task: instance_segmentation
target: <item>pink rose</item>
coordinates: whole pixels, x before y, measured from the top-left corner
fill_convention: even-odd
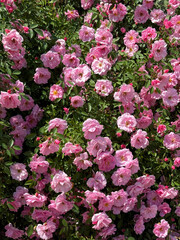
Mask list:
[[[60,58],[58,53],[50,51],[49,50],[46,54],[42,54],[41,57],[41,61],[43,62],[44,66],[49,68],[52,69],[56,68],[60,63]]]
[[[134,13],[134,21],[137,23],[142,23],[144,24],[149,18],[149,14],[147,9],[143,6],[137,6]]]
[[[170,227],[170,226],[166,220],[163,219],[159,222],[161,223],[156,223],[154,226],[153,232],[155,235],[155,236],[159,237],[164,238],[168,235],[168,231]]]
[[[26,166],[24,164],[20,163],[16,163],[10,166],[11,177],[16,180],[21,181],[25,180],[28,176],[28,171],[27,173]]]
[[[56,128],[58,133],[63,134],[64,134],[64,131],[68,128],[67,121],[59,118],[55,118],[51,120],[50,119],[49,124],[48,131],[50,131],[55,128]]]
[[[49,79],[51,78],[51,74],[48,69],[42,68],[36,68],[36,72],[33,78],[34,78],[35,83],[40,84],[47,84]]]
[[[92,224],[94,225],[93,228],[97,230],[99,230],[105,227],[108,227],[109,225],[112,221],[108,216],[106,213],[100,212],[101,213],[94,214],[92,218]]]
[[[147,133],[147,132],[141,130],[137,130],[136,133],[131,136],[131,146],[136,148],[137,149],[143,148],[143,149],[147,147],[149,144],[149,142],[147,138],[146,139]]]
[[[118,128],[127,132],[130,133],[134,131],[137,123],[135,118],[134,116],[129,114],[130,113],[125,113],[123,114],[119,117],[118,118],[117,122]]]
[[[78,96],[73,96],[75,97],[71,97],[71,106],[75,108],[82,107],[84,105],[84,101],[82,97]]]
[[[96,93],[100,95],[101,96],[107,96],[114,91],[113,90],[112,82],[108,80],[97,80],[96,84],[95,85],[95,89]]]
[[[152,48],[151,52],[153,55],[155,61],[159,61],[164,58],[166,57],[167,53],[167,45],[165,41],[163,40],[157,40],[159,41],[155,41],[152,45]]]
[[[119,168],[119,169],[115,171],[111,177],[112,180],[114,185],[117,186],[126,185],[129,181],[131,178],[131,170],[124,168]]]
[[[95,139],[96,136],[101,134],[101,133],[103,129],[103,125],[100,125],[98,121],[96,119],[92,119],[88,118],[83,124],[83,126],[82,130],[84,133],[84,137],[87,139]]]
[[[54,101],[59,98],[62,99],[64,94],[64,89],[60,86],[55,84],[51,86],[50,89],[49,99],[52,101]]]
[[[0,101],[1,107],[7,108],[8,109],[13,108],[17,108],[21,103],[21,101],[19,99],[19,94],[17,93],[12,93],[12,94],[10,93],[1,91],[0,97]]]
[[[94,32],[96,31],[92,28],[88,27],[84,25],[83,25],[80,30],[79,33],[79,39],[83,41],[84,42],[90,41],[94,39],[95,35]]]
[[[53,178],[51,182],[51,188],[57,193],[61,192],[65,193],[71,190],[72,188],[72,184],[70,180],[70,179],[65,172],[61,171],[59,171]]]

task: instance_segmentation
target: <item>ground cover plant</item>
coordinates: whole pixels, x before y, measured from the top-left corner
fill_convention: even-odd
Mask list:
[[[179,172],[180,162],[180,62],[179,53],[180,29],[179,0],[138,0],[134,1],[126,0],[117,1],[113,0],[100,1],[92,0],[50,0],[0,0],[0,20],[1,24],[0,51],[0,191],[0,218],[1,226],[0,235],[1,239],[76,239],[151,240],[175,240],[180,238]]]

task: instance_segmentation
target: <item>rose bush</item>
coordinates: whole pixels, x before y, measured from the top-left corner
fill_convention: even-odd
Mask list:
[[[180,29],[179,0],[162,1],[158,0],[114,1],[78,0],[56,1],[34,0],[30,1],[0,0],[1,35],[0,56],[0,141],[1,145],[0,156],[0,207],[0,220],[3,224],[0,233],[1,239],[111,239],[115,240],[132,239],[178,239],[180,235],[178,226],[180,213],[178,190],[179,190],[180,142],[180,93],[180,61],[178,48]]]

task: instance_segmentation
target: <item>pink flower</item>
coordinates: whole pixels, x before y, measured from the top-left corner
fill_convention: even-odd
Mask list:
[[[13,108],[17,108],[21,103],[19,99],[19,94],[17,93],[12,93],[12,94],[10,93],[1,91],[0,97],[0,101],[1,107],[7,108],[8,109]]]
[[[140,177],[139,177],[136,179],[139,184],[140,182],[144,189],[145,188],[146,189],[154,185],[155,183],[155,176],[153,175],[144,175]]]
[[[114,91],[113,90],[112,82],[108,80],[97,80],[96,84],[95,85],[95,89],[96,93],[100,95],[101,96],[107,96]]]
[[[111,194],[113,201],[113,205],[116,207],[122,207],[127,200],[127,196],[128,196],[127,192],[125,192],[122,188],[121,190],[113,192]]]
[[[92,141],[88,142],[88,144],[87,148],[86,148],[90,155],[94,156],[95,157],[96,157],[98,153],[105,151],[107,147],[107,143],[105,139],[105,138],[99,136],[99,137],[96,138],[91,140]]]
[[[112,45],[113,36],[111,32],[106,28],[98,28],[95,34],[95,39],[97,43],[107,45]]]
[[[72,188],[72,184],[70,180],[70,179],[65,172],[61,171],[58,172],[60,173],[55,174],[55,175],[52,180],[51,183],[51,188],[57,193],[61,192],[65,193],[71,190]]]
[[[34,78],[35,83],[40,84],[47,84],[49,79],[51,78],[51,74],[48,69],[42,68],[36,68],[36,72],[33,78]]]
[[[127,198],[124,204],[122,211],[125,213],[132,211],[134,209],[136,202],[137,204],[137,199],[134,197],[130,198]]]
[[[115,168],[115,158],[109,153],[111,152],[103,152],[99,154],[98,154],[96,159],[93,161],[98,164],[99,170],[106,172],[108,172]]]
[[[68,128],[67,121],[59,118],[55,118],[51,120],[50,119],[49,124],[48,131],[50,131],[55,128],[57,128],[57,132],[61,134],[64,134],[64,131]]]
[[[87,182],[87,186],[90,188],[94,188],[94,190],[99,191],[101,190],[106,186],[107,182],[105,177],[102,172],[100,172],[98,171],[93,178],[89,178]]]
[[[62,153],[66,154],[65,155],[66,157],[66,155],[70,156],[72,154],[76,154],[82,152],[83,149],[82,149],[80,145],[76,144],[77,145],[74,145],[70,142],[68,142],[68,144],[67,142],[62,150]]]
[[[68,70],[70,71],[70,76],[68,77],[72,78],[68,80],[70,80],[75,84],[78,86],[84,86],[85,82],[91,77],[91,70],[86,64],[82,64],[80,65],[76,68],[72,70]],[[68,83],[67,85],[69,86]],[[71,75],[72,73],[72,77]]]
[[[180,99],[179,95],[178,94],[176,89],[172,88],[168,88],[167,91],[163,91],[162,94],[161,94],[164,105],[168,107],[173,107],[177,105],[179,103]]]
[[[162,219],[160,223],[156,223],[154,226],[153,232],[155,235],[155,236],[159,237],[164,238],[168,235],[168,231],[170,227],[170,226],[166,220]]]
[[[96,136],[101,134],[101,133],[103,129],[103,125],[100,125],[98,121],[95,119],[88,118],[83,124],[83,126],[82,130],[84,133],[85,140],[86,139],[95,139]]]
[[[144,217],[140,216],[139,217],[135,224],[134,229],[135,233],[141,235],[145,229],[143,218]]]
[[[154,40],[155,39],[157,35],[156,30],[155,28],[148,27],[147,29],[143,30],[141,34],[142,36],[142,40],[146,42],[152,40]]]
[[[158,211],[160,211],[160,216],[163,217],[167,214],[171,212],[171,209],[168,203],[165,202],[159,206],[158,207]]]
[[[41,57],[41,61],[43,62],[44,66],[49,68],[52,69],[56,68],[60,63],[60,58],[58,53],[50,51],[49,50],[46,54],[42,54]]]
[[[37,193],[34,195],[30,195],[29,193],[25,193],[24,196],[26,203],[29,207],[40,207],[44,206],[45,203],[47,199],[47,197],[43,195],[41,195]]]
[[[68,20],[75,19],[79,17],[79,14],[77,10],[67,10],[67,12],[65,12],[65,16],[66,15]]]
[[[80,154],[80,156],[75,158],[73,162],[73,164],[75,164],[79,170],[80,169],[86,170],[87,168],[92,166],[92,162],[88,160],[87,159],[89,158],[87,152],[83,152],[85,153]]]
[[[37,155],[35,155],[29,165],[29,166],[31,169],[31,171],[33,171],[37,173],[46,173],[48,169],[49,165],[49,164],[46,160],[45,162],[45,158],[46,157],[42,156],[37,157]]]
[[[128,194],[132,197],[136,197],[141,194],[142,194],[144,189],[143,185],[139,182],[137,182],[133,185],[128,186],[126,190]]]
[[[135,53],[137,52],[139,48],[137,44],[134,45],[130,47],[126,47],[125,52],[128,56],[128,57],[132,57],[134,54]]]
[[[47,221],[47,220],[51,215],[50,211],[46,210],[39,209],[35,209],[32,214],[31,217],[32,215],[32,219],[38,221],[36,222],[42,221],[43,222]]]
[[[126,6],[121,3],[120,2],[117,6],[117,7],[116,9],[116,5],[110,10],[109,11],[109,15],[108,13],[109,20],[113,22],[117,22],[122,21],[127,13],[127,9]]]
[[[51,34],[51,33],[46,30],[41,30],[43,34],[43,36],[42,36],[38,34],[38,39],[40,40],[47,39],[45,40],[50,40]]]
[[[17,163],[10,166],[11,177],[16,180],[21,181],[25,180],[28,176],[28,171],[27,173],[26,166],[24,164],[20,163]]]
[[[91,66],[93,71],[94,71],[95,74],[98,74],[102,76],[106,75],[107,73],[111,68],[111,64],[107,59],[99,57],[101,58],[97,59],[94,59],[93,63],[92,61],[92,66]]]
[[[93,6],[94,0],[81,0],[81,7],[85,10],[89,9],[90,7],[91,9],[92,4]]]
[[[59,145],[57,144],[53,141],[46,140],[46,141],[41,144],[40,145],[40,152],[41,154],[46,156],[53,153],[57,152],[59,149]]]
[[[6,35],[3,34],[2,42],[5,49],[5,51],[11,50],[12,51],[16,51],[20,48],[21,48],[23,40],[23,37],[14,29],[12,30]]]
[[[174,199],[178,194],[178,190],[176,190],[173,188],[168,188],[168,186],[160,185],[159,186],[159,187],[156,191],[157,195],[162,199]]]
[[[129,149],[125,148],[124,149],[116,151],[115,157],[116,161],[116,166],[119,167],[125,166],[127,162],[128,162],[133,160],[133,156],[131,151]]]
[[[157,213],[157,206],[155,205],[151,205],[150,207],[146,207],[143,205],[140,210],[140,212],[141,216],[145,219],[151,219],[156,217]]]
[[[15,189],[17,190],[13,193],[13,196],[15,200],[16,201],[20,203],[21,205],[25,205],[26,202],[24,196],[25,193],[28,193],[28,189],[24,187],[19,186]]]
[[[126,185],[129,181],[131,178],[131,170],[124,168],[119,168],[119,169],[115,171],[111,177],[112,180],[114,185],[117,186]]]
[[[22,237],[24,235],[24,231],[20,230],[17,228],[13,227],[13,226],[10,222],[9,224],[5,226],[6,231],[5,234],[6,237],[14,239],[18,239]]]
[[[77,58],[75,53],[71,53],[73,54],[65,54],[63,57],[62,63],[67,67],[71,67],[74,68],[78,66],[80,62],[81,61]]]
[[[169,134],[165,135],[163,143],[166,148],[170,150],[174,150],[180,147],[180,135],[178,134],[173,133],[175,132],[170,132]]]
[[[58,85],[55,84],[51,86],[50,89],[49,99],[52,101],[53,101],[59,98],[62,99],[64,94],[64,91],[62,87]]]
[[[134,131],[137,123],[135,118],[134,116],[129,114],[130,113],[125,113],[123,114],[119,117],[118,118],[117,122],[118,128],[127,132],[130,133]]]
[[[47,240],[52,238],[53,236],[53,234],[52,233],[56,231],[56,224],[52,221],[48,220],[46,223],[42,224],[38,224],[36,228],[37,233],[41,239]]]
[[[105,197],[100,199],[99,203],[98,210],[105,211],[110,211],[112,209],[113,203],[113,198],[112,200],[111,196],[107,195],[109,196],[105,196]]]
[[[80,30],[79,33],[79,39],[83,41],[84,42],[90,41],[94,39],[95,35],[94,32],[96,31],[92,28],[88,27],[84,25],[83,25]]]
[[[143,148],[143,149],[147,147],[149,144],[149,142],[147,138],[146,139],[147,133],[147,132],[141,130],[137,130],[136,133],[131,136],[131,146],[136,148],[137,149]]]
[[[151,9],[152,8],[154,3],[153,4],[153,0],[143,0],[143,6],[148,9]]]
[[[123,84],[120,89],[119,91],[114,93],[114,97],[115,101],[122,102],[124,104],[129,104],[127,103],[131,102],[135,95],[135,93],[134,89],[131,85]]]
[[[163,40],[157,40],[159,41],[155,41],[152,45],[152,48],[151,52],[153,55],[155,61],[159,61],[164,58],[166,57],[167,53],[167,45],[165,41]]]
[[[92,218],[92,224],[94,225],[93,228],[97,230],[99,230],[105,227],[108,227],[109,225],[112,221],[108,216],[106,213],[100,212],[101,213],[94,214]]]
[[[177,207],[176,208],[175,213],[179,218],[180,216],[180,206],[179,206]]]
[[[138,38],[139,33],[134,30],[131,30],[126,33],[124,39],[123,37],[124,43],[126,46],[126,47],[130,47],[129,48],[134,46],[138,41],[137,36]]]
[[[166,126],[162,124],[160,124],[159,126],[158,124],[157,131],[158,133],[162,135],[163,135],[166,130]]]
[[[0,106],[0,119],[2,119],[6,117],[6,109],[5,108]]]
[[[110,236],[114,235],[117,229],[116,230],[116,225],[114,224],[110,224],[109,226],[104,228],[100,231],[99,236],[103,236],[101,237],[104,238],[104,239],[108,237],[109,236]]]
[[[84,105],[84,101],[82,97],[78,96],[73,96],[75,97],[71,97],[71,103],[72,107],[76,108],[81,107]]]
[[[162,10],[158,9],[153,9],[150,14],[150,18],[152,22],[153,23],[154,23],[158,24],[162,22],[166,16]]]
[[[180,167],[180,157],[176,157],[174,161],[174,166],[176,167]]]
[[[48,206],[49,210],[52,211],[53,215],[58,216],[64,214],[69,211],[73,208],[73,202],[70,202],[66,200],[66,196],[63,192],[62,194],[58,195],[56,199],[54,200],[50,200],[51,203]]]
[[[29,99],[28,100],[22,97],[21,100],[21,104],[19,105],[19,109],[22,111],[26,111],[31,110],[34,106],[34,101],[31,96],[27,95],[25,96]]]
[[[94,192],[92,192],[88,190],[85,192],[86,200],[86,202],[89,204],[93,204],[99,200],[100,199],[105,197],[105,194],[101,192],[94,190],[92,191]]]
[[[137,6],[134,13],[134,21],[137,23],[142,23],[144,24],[149,18],[149,14],[147,9],[143,6]]]

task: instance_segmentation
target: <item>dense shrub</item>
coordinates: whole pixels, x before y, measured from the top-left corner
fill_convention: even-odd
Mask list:
[[[2,147],[0,153],[0,190],[1,196],[0,220],[3,224],[0,234],[3,239],[92,239],[148,239],[178,239],[180,235],[178,230],[180,211],[178,192],[179,187],[180,145],[179,87],[180,83],[180,62],[179,53],[180,17],[178,13],[180,1],[176,0],[162,1],[145,0],[127,1],[96,1],[92,0],[70,1],[1,0],[0,11],[1,30],[0,61],[0,118],[0,142]]]

